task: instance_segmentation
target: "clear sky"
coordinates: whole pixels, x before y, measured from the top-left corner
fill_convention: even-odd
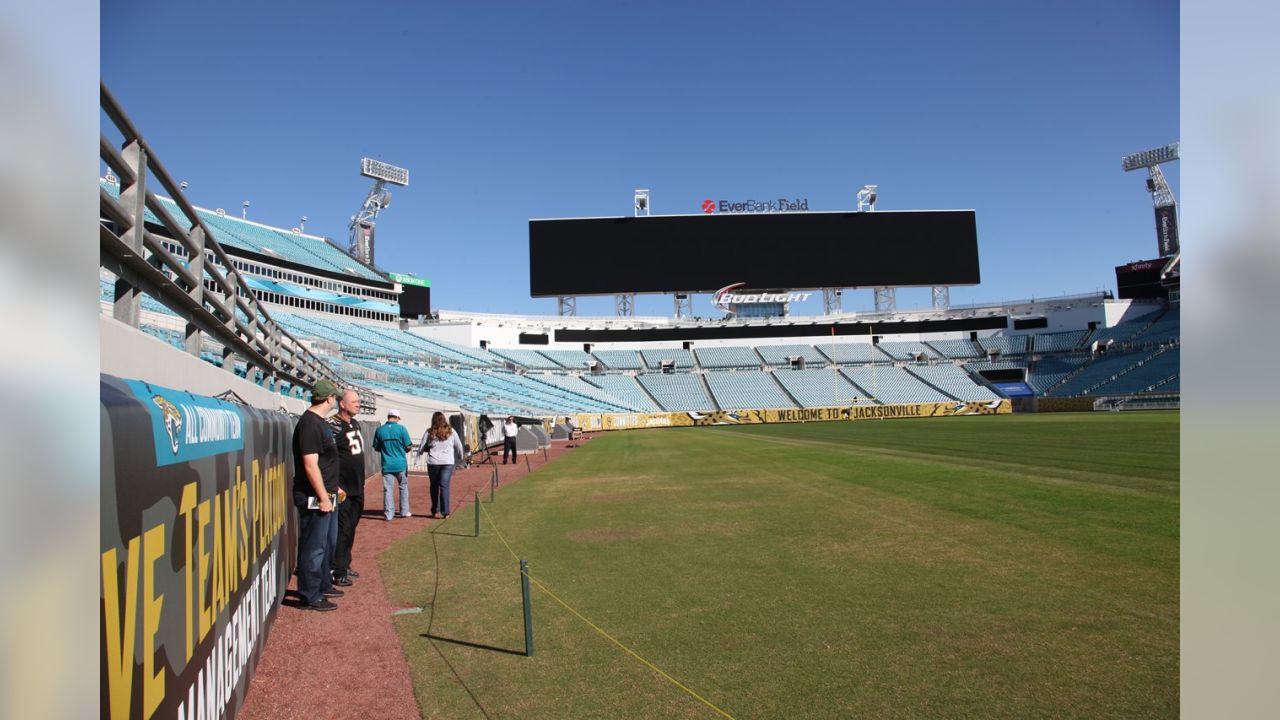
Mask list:
[[[252,2],[205,3],[102,0],[101,76],[195,204],[237,212],[247,198],[252,220],[289,228],[307,215],[306,230],[346,243],[348,224],[372,183],[359,176],[359,158],[367,155],[410,169],[411,179],[378,220],[377,257],[381,268],[430,278],[435,308],[554,315],[555,300],[529,298],[528,219],[630,214],[634,188],[650,188],[654,215],[697,213],[703,199],[806,197],[812,210],[850,210],[860,185],[879,184],[878,209],[975,209],[983,284],[950,292],[953,305],[1114,289],[1113,266],[1157,255],[1153,213],[1142,172],[1121,172],[1120,156],[1179,139],[1178,3],[1170,0],[818,2]],[[670,296],[641,296],[638,314],[671,315]],[[581,298],[579,315],[612,315],[613,298]],[[900,291],[899,308],[928,306],[928,290]],[[871,308],[871,290],[845,293],[845,310]],[[821,313],[820,296],[792,308],[797,315]],[[694,298],[695,315],[716,315],[702,295]],[[1178,163],[1162,168],[1178,195]]]

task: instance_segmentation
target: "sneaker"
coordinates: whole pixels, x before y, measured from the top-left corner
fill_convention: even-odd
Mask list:
[[[332,589],[331,590],[322,592],[322,597],[327,598],[341,597],[345,594],[342,590]]]
[[[346,572],[346,576],[349,578],[357,578],[361,575],[353,569],[348,569]]]
[[[399,517],[406,518],[412,517],[412,514],[409,512],[405,512]]]
[[[323,598],[318,601],[300,605],[300,609],[323,612],[336,610],[338,606],[326,599]]]
[[[351,586],[354,582],[346,575],[336,575],[332,581],[333,585],[342,587]]]

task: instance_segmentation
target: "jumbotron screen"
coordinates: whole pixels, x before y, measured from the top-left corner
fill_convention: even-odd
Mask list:
[[[710,292],[738,282],[748,289],[793,289],[975,285],[980,282],[975,213],[970,210],[900,211],[701,215],[530,220],[529,224],[531,297],[543,297],[637,293]]]

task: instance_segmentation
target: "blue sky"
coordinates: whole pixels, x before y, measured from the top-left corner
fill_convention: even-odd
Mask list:
[[[370,186],[358,173],[360,156],[372,156],[410,169],[411,180],[378,219],[378,265],[431,278],[435,308],[554,314],[555,300],[529,298],[527,220],[535,218],[630,214],[634,188],[650,188],[654,214],[695,213],[706,199],[806,197],[812,210],[852,210],[860,185],[879,184],[878,210],[966,208],[976,210],[983,284],[951,291],[953,304],[1114,289],[1113,266],[1156,255],[1153,215],[1142,172],[1122,173],[1120,156],[1179,139],[1178,4],[1170,1],[805,3],[492,3],[164,2],[103,0],[101,76],[196,204],[235,211],[248,198],[251,219],[288,228],[307,215],[307,231],[346,241],[347,225]],[[639,314],[671,314],[670,296],[640,297]],[[612,298],[581,298],[579,314],[612,315]],[[928,289],[900,292],[899,307],[927,307]],[[845,293],[845,309],[870,308],[871,290]],[[793,309],[798,315],[822,312],[818,297]],[[694,313],[714,316],[706,296],[697,296]],[[1163,167],[1177,195],[1178,164]]]

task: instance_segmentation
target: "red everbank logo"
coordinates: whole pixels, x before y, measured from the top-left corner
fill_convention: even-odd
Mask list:
[[[709,199],[703,201],[701,207],[703,212],[707,214],[720,213],[761,213],[784,212],[807,212],[809,207],[807,198],[799,198],[793,199],[779,198],[775,200],[748,200],[740,202],[733,202],[724,200],[716,201]]]

